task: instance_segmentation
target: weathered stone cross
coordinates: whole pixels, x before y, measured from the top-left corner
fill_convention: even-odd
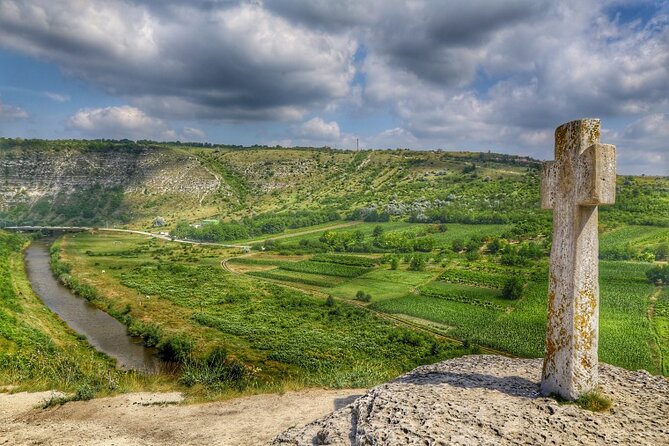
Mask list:
[[[597,387],[599,296],[598,263],[598,204],[613,204],[615,200],[615,145],[600,144],[600,121],[596,119],[585,119],[570,122],[558,127],[555,133],[555,161],[545,162],[543,166],[541,188],[541,206],[545,209],[553,209],[553,234],[550,261],[546,350],[542,375],[541,390],[544,395],[555,394],[567,399],[573,400]]]

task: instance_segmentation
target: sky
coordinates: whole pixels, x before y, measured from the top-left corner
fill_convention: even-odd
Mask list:
[[[490,151],[552,159],[554,129],[564,122],[589,117],[602,120],[602,142],[617,145],[619,174],[669,175],[669,1],[575,0],[413,0],[240,0],[0,0],[0,136],[31,138],[95,138],[173,140],[249,145],[318,146],[355,149],[357,139],[361,148],[394,148]]]

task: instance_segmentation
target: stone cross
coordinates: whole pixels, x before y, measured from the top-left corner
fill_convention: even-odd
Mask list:
[[[613,204],[615,200],[615,145],[600,144],[600,121],[596,119],[584,119],[566,123],[555,130],[555,160],[543,163],[541,187],[541,206],[545,209],[553,209],[553,235],[550,259],[546,351],[542,374],[541,391],[543,395],[555,394],[569,400],[573,400],[597,387],[599,296],[598,263],[598,204]]]

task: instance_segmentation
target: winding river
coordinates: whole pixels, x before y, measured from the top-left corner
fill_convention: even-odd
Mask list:
[[[49,263],[49,251],[50,239],[35,240],[25,252],[25,261],[27,273],[33,289],[40,299],[70,327],[78,333],[85,336],[90,344],[99,351],[104,353],[116,359],[118,368],[136,370],[148,373],[159,373],[165,368],[165,364],[157,358],[153,349],[149,349],[141,345],[140,340],[127,335],[126,327],[107,313],[97,308],[86,300],[76,296],[70,290],[59,283],[53,275]]]

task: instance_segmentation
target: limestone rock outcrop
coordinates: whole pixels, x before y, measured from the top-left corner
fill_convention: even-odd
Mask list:
[[[274,440],[273,445],[492,445],[542,444],[563,445],[581,444],[608,445],[669,445],[669,379],[642,371],[630,371],[604,364],[599,365],[601,391],[613,401],[613,406],[608,412],[596,413],[582,409],[574,404],[560,404],[554,399],[540,396],[539,389],[542,359],[514,359],[492,355],[478,355],[463,357],[418,368],[388,383],[376,387],[349,405],[304,427],[294,428],[283,433]]]
[[[202,165],[195,155],[173,150],[146,147],[141,149],[123,150],[118,148],[93,150],[66,149],[54,150],[16,150],[0,152],[0,210],[5,210],[11,206],[23,203],[29,205],[44,197],[52,197],[58,194],[68,194],[94,186],[109,187],[122,187],[125,193],[148,195],[178,194],[197,200],[216,191],[220,185],[220,180]]]

